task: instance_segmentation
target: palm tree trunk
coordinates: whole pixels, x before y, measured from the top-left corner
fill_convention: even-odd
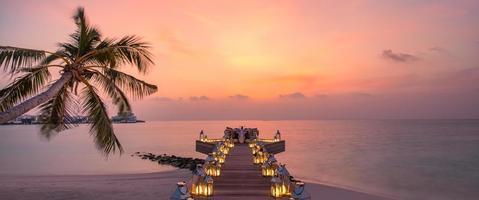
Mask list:
[[[60,78],[55,82],[45,91],[36,96],[33,97],[3,112],[0,112],[0,124],[5,123],[25,113],[47,101],[53,98],[62,88],[66,83],[72,79],[73,75],[69,72],[64,72]]]

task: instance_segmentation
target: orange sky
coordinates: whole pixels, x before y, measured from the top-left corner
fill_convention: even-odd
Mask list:
[[[105,36],[120,36],[128,34],[136,34],[151,42],[157,65],[143,78],[159,86],[159,92],[145,100],[134,103],[145,118],[158,119],[192,119],[209,117],[199,117],[198,112],[206,113],[211,119],[240,118],[280,119],[285,118],[433,118],[460,118],[479,117],[479,65],[479,25],[479,2],[471,0],[414,1],[410,0],[393,1],[367,0],[339,1],[242,1],[236,4],[229,1],[3,1],[0,10],[0,44],[54,50],[56,42],[64,41],[75,27],[70,17],[77,6],[84,6],[91,22],[99,27]],[[245,112],[243,118],[221,113],[228,112]],[[405,101],[410,109],[405,111],[392,109],[404,106]],[[163,114],[149,111],[152,107],[161,110]],[[439,107],[447,111],[438,113]],[[442,102],[433,103],[438,97]],[[291,115],[291,111],[303,113]]]

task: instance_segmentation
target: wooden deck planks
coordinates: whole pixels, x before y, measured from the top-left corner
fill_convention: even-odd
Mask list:
[[[259,200],[272,199],[270,196],[270,179],[262,177],[260,167],[253,164],[253,160],[250,149],[247,144],[235,144],[235,147],[231,149],[229,155],[227,155],[226,160],[222,168],[221,176],[214,178],[214,195],[209,199],[220,200],[237,200],[241,199],[254,200]]]

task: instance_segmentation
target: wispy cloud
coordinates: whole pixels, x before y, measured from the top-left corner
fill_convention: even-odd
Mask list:
[[[193,96],[189,97],[189,100],[192,101],[206,101],[210,100],[210,98],[206,96]]]
[[[229,96],[230,99],[241,100],[246,100],[250,98],[251,97],[244,95],[239,94],[235,95]]]
[[[279,98],[288,99],[305,99],[306,97],[303,93],[299,92],[296,92],[288,94],[283,94],[279,95]]]
[[[411,54],[404,53],[398,52],[396,53],[389,49],[382,51],[382,57],[393,61],[402,63],[415,61],[419,59],[418,57]]]

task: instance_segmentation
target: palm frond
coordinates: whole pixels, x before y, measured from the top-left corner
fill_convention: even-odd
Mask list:
[[[76,125],[73,117],[75,113],[74,110],[77,106],[77,102],[73,97],[69,90],[66,84],[58,93],[56,96],[40,106],[41,110],[40,112],[40,116],[45,117],[41,129],[41,134],[49,139],[57,133],[64,130],[72,128],[78,126]]]
[[[103,65],[108,64],[110,67],[115,68],[117,64],[121,64],[132,65],[137,68],[138,72],[146,73],[150,66],[154,64],[153,57],[149,49],[151,48],[148,43],[142,41],[140,37],[134,36],[126,36],[118,40],[108,39],[108,38],[99,43],[95,49],[90,53],[86,55],[81,59],[87,63],[95,64],[99,64]]]
[[[76,54],[76,56],[79,57],[91,51],[101,40],[101,34],[97,28],[93,27],[89,24],[87,19],[83,8],[79,7],[73,17],[74,21],[77,26],[77,30],[69,36],[74,44],[76,52],[71,52]]]
[[[108,116],[105,105],[97,93],[96,89],[92,86],[85,80],[82,82],[86,85],[82,91],[82,98],[84,99],[83,106],[83,112],[87,114],[89,118],[92,122],[90,132],[94,136],[96,147],[100,150],[106,155],[116,151],[118,149],[121,154],[123,149],[118,139],[114,133],[113,129],[112,124]]]
[[[116,82],[112,80],[98,71],[92,71],[93,76],[92,77],[102,88],[108,95],[112,99],[112,103],[118,107],[118,112],[120,113],[124,112],[131,111],[131,106],[127,97],[124,93],[115,83]]]
[[[0,46],[0,67],[3,67],[3,71],[7,71],[10,73],[16,73],[19,68],[26,67],[31,67],[46,57],[46,52],[41,50],[37,50],[21,48],[8,46]]]
[[[104,74],[117,85],[124,90],[127,91],[130,96],[136,99],[140,99],[146,96],[154,93],[158,90],[157,86],[138,79],[133,76],[117,70],[109,68],[103,68],[104,70]]]
[[[42,66],[47,65],[49,65],[58,60],[61,60],[65,63],[63,64],[67,64],[73,60],[72,57],[64,53],[66,52],[62,50],[59,50],[47,56],[43,59],[41,60],[39,64]]]
[[[47,83],[51,76],[49,71],[47,67],[37,67],[35,68],[24,68],[20,71],[27,72],[27,73],[16,79],[10,84],[7,87],[0,90],[0,111],[5,111],[20,102],[39,92],[43,87]]]

